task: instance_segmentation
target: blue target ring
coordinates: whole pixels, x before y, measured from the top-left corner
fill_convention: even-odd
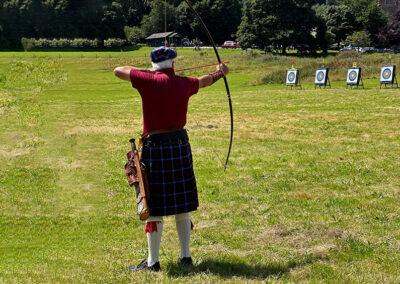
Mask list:
[[[392,74],[392,73],[391,69],[387,68],[383,70],[382,75],[383,79],[387,80],[391,78]]]
[[[288,77],[288,81],[291,83],[295,81],[296,77],[296,76],[295,72],[291,71],[293,72],[289,72]]]
[[[317,74],[317,80],[320,82],[324,80],[325,78],[325,73],[323,71],[319,71]]]
[[[355,81],[356,80],[358,75],[357,76],[357,72],[353,70],[353,72],[352,70],[349,74],[349,77],[350,81]]]

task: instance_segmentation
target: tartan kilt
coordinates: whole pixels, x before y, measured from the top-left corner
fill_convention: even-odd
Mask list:
[[[148,145],[144,144],[142,148],[141,161],[144,164],[149,186],[147,198],[150,216],[165,216],[185,213],[197,210],[199,205],[196,181],[193,169],[193,165],[191,147],[188,141],[177,143],[172,142],[159,145]]]

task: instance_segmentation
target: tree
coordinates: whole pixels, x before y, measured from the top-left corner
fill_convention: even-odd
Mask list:
[[[342,4],[348,6],[354,13],[356,17],[358,24],[357,30],[364,30],[369,33],[374,44],[378,43],[378,34],[381,29],[387,25],[388,19],[385,13],[382,9],[378,4],[376,0],[336,0],[336,3]]]
[[[366,11],[362,20],[363,26],[366,31],[371,35],[372,42],[375,44],[379,42],[378,37],[378,35],[381,29],[387,25],[388,21],[388,19],[386,15],[381,8],[377,5],[370,5],[366,10]]]
[[[371,45],[372,41],[369,33],[365,31],[356,31],[351,35],[347,37],[344,43],[347,45],[350,45],[360,47],[367,47]]]
[[[281,47],[282,53],[286,53],[287,46],[294,45],[300,47],[306,47],[310,50],[316,49],[317,38],[322,38],[314,33],[323,32],[317,29],[318,25],[318,20],[312,8],[314,1],[302,0],[283,0],[279,1],[273,0],[245,0],[244,4],[242,21],[237,34],[238,39],[241,43],[242,47],[249,47],[256,45],[264,49],[271,45]]]
[[[118,2],[122,7],[122,16],[123,16],[127,26],[139,26],[143,18],[143,16],[149,14],[151,6],[150,5],[150,1],[136,0],[117,0],[114,2]]]
[[[204,20],[216,43],[222,43],[226,40],[234,38],[241,20],[242,12],[242,7],[241,0],[200,0],[193,3],[194,8]],[[181,1],[177,9],[177,30],[181,35],[192,38],[198,38],[204,42],[208,42],[208,39],[202,28],[200,23],[184,1]]]
[[[103,13],[102,19],[102,23],[104,27],[102,38],[124,37],[124,34],[123,28],[126,24],[126,19],[120,15],[123,15],[123,6],[119,2],[113,1],[110,5],[105,7]]]
[[[176,18],[177,12],[175,7],[171,4],[167,3],[166,6],[164,0],[154,0],[151,4],[151,10],[150,14],[144,16],[142,22],[141,28],[144,36],[146,37],[154,33],[158,33],[166,31],[172,31],[176,29],[177,23]],[[165,15],[166,17],[166,23],[165,22]],[[165,28],[165,24],[167,25]]]
[[[141,42],[145,37],[141,28],[136,26],[133,27],[125,26],[124,29],[125,36],[127,40],[131,45],[135,45]]]
[[[149,6],[148,1],[138,0],[0,0],[0,25],[2,28],[1,44],[5,47],[16,47],[20,46],[20,41],[22,37],[49,38],[60,38],[62,37],[73,38],[81,37],[86,38],[98,38],[102,39],[112,37],[123,37],[124,33],[124,26],[129,25],[139,25],[142,20],[143,15],[149,12]]]
[[[382,46],[386,46],[386,47],[390,46],[395,47],[400,47],[400,8],[394,15],[391,19],[386,27],[382,29],[381,30],[378,37],[380,42]]]
[[[352,11],[348,6],[342,5],[318,5],[314,7],[314,8],[318,17],[322,19],[326,26],[327,33],[332,37],[335,43],[340,44],[349,35],[353,33],[356,28],[357,24],[355,16]]]

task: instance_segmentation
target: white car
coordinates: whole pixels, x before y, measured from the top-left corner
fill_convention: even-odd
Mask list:
[[[238,48],[240,47],[239,43],[232,41],[225,41],[223,45],[222,44],[222,48]]]

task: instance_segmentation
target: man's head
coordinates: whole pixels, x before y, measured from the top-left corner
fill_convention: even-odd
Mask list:
[[[165,69],[168,68],[172,68],[174,60],[177,56],[177,52],[173,49],[166,47],[160,47],[152,50],[151,55],[151,59],[154,71],[155,70]]]

